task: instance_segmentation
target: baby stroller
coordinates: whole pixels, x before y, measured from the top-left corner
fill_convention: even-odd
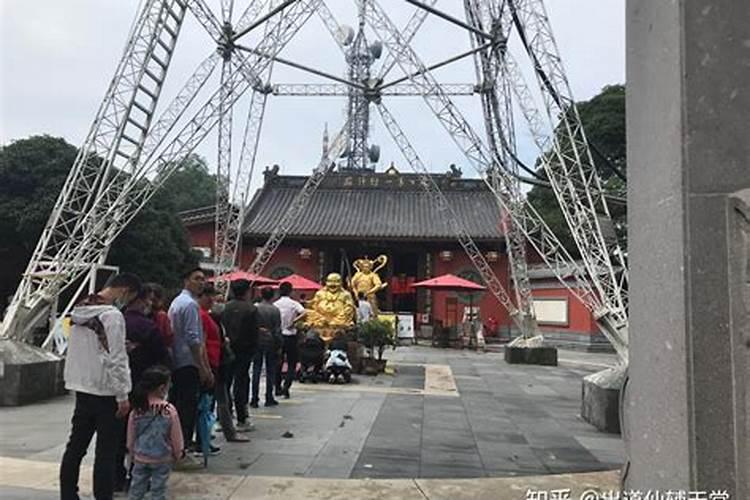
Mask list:
[[[325,353],[326,351],[324,342],[316,332],[311,330],[306,333],[303,341],[300,347],[299,355],[301,367],[298,376],[298,380],[303,383],[309,381],[316,383],[323,378],[323,367],[325,360]]]
[[[348,359],[346,342],[342,340],[334,340],[331,345],[331,349],[325,365],[325,373],[330,383],[336,383],[340,378],[345,383],[350,383],[351,379],[352,367]]]

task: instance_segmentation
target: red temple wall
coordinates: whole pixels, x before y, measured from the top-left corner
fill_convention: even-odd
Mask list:
[[[295,247],[281,245],[274,254],[264,270],[263,275],[270,276],[279,268],[286,268],[291,269],[293,273],[315,281],[319,281],[318,262],[319,257],[317,249],[313,247],[304,247],[311,250],[311,254],[309,258],[302,258],[299,254],[300,247],[294,246]],[[241,267],[245,269],[249,267],[256,255],[256,247],[246,244],[244,244],[240,258]]]
[[[204,247],[213,249],[214,245],[214,240],[215,234],[213,220],[212,222],[207,223],[191,225],[186,228],[189,234],[191,246],[194,247]]]
[[[534,297],[568,298],[568,325],[540,326],[542,332],[568,332],[592,334],[599,331],[592,315],[574,295],[563,287],[534,289]],[[312,252],[308,259],[299,255],[300,246],[286,246],[282,245],[276,251],[263,274],[269,276],[277,269],[283,267],[314,281],[319,281],[319,250],[312,245],[305,246]],[[449,273],[458,275],[465,271],[475,271],[470,259],[459,249],[454,249],[450,260],[446,261],[441,259],[437,251],[432,253],[432,277]],[[512,324],[508,313],[490,292],[484,292],[478,304],[480,308],[480,318],[484,325],[494,319],[501,331],[506,331]],[[436,320],[449,323],[454,321],[453,314],[446,311],[446,299],[457,296],[455,292],[432,292],[430,323]],[[213,223],[190,225],[188,229],[193,247],[213,247],[214,234]],[[513,292],[509,284],[509,273],[507,255],[500,254],[497,261],[491,264],[496,274],[505,288],[512,294]],[[242,268],[248,268],[255,256],[256,246],[246,243],[242,249],[240,260]],[[460,322],[466,305],[459,299],[456,312]],[[534,261],[540,259],[530,251],[530,260]]]
[[[538,297],[561,298],[567,298],[568,302],[568,315],[569,321],[567,326],[553,326],[539,325],[542,331],[568,332],[577,333],[586,333],[593,334],[599,331],[592,314],[574,294],[565,288],[559,287],[560,288],[540,289],[533,290],[533,296]]]
[[[433,277],[448,273],[458,275],[465,271],[476,272],[472,262],[464,252],[460,249],[452,252],[452,260],[446,261],[441,259],[438,252],[433,253]],[[484,324],[492,317],[499,324],[501,328],[509,326],[510,320],[508,313],[505,309],[490,292],[484,292],[478,304],[480,311],[480,318]],[[432,313],[435,320],[450,323],[454,321],[453,314],[446,314],[446,299],[458,295],[454,292],[434,292],[432,299]],[[490,264],[503,286],[508,290],[508,263],[506,255],[500,254],[497,261]],[[457,311],[459,322],[463,316],[464,308],[469,306],[459,299]]]

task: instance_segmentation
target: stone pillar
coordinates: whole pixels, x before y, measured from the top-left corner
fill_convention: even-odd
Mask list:
[[[627,388],[625,435],[630,464],[626,488],[654,489],[728,490],[732,498],[750,498],[750,435],[747,416],[750,356],[747,331],[750,313],[748,290],[750,167],[750,2],[741,0],[627,0],[627,80],[630,295],[630,382]]]

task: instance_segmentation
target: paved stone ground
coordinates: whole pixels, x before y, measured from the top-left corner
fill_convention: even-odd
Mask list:
[[[606,364],[614,360],[606,355],[560,354],[563,361],[559,367],[509,365],[498,359],[499,355],[425,349],[400,351],[400,362],[450,365],[460,397],[388,395],[382,405],[350,477],[422,477],[426,478],[504,476],[617,469],[623,462],[622,445],[620,437],[600,433],[580,419],[580,378],[598,369],[596,365],[582,363]],[[393,385],[419,384],[419,367],[401,366]],[[404,371],[406,382],[398,383]]]
[[[500,353],[479,353],[414,346],[386,353],[395,372],[374,377],[358,376],[353,384],[332,386],[327,384],[293,386],[291,399],[274,408],[255,410],[256,431],[250,434],[251,443],[235,444],[216,439],[224,451],[211,459],[207,470],[188,476],[222,477],[224,491],[245,476],[347,479],[370,478],[383,479],[508,477],[619,469],[624,457],[619,436],[600,433],[579,418],[581,378],[615,361],[610,355],[560,351],[560,367],[506,365]],[[1,456],[21,460],[22,469],[43,463],[48,475],[59,461],[69,428],[72,400],[70,396],[26,407],[0,409]],[[0,471],[0,495],[4,498],[54,498],[52,483],[39,484],[16,479],[6,481]],[[281,438],[287,430],[293,434],[293,438]]]

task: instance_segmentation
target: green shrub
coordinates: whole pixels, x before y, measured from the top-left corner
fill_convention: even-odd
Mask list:
[[[391,322],[382,321],[377,319],[373,319],[358,326],[358,340],[367,348],[369,357],[374,358],[375,349],[378,353],[378,359],[382,361],[383,353],[387,347],[392,345],[395,350],[396,342],[396,336],[394,327]]]

